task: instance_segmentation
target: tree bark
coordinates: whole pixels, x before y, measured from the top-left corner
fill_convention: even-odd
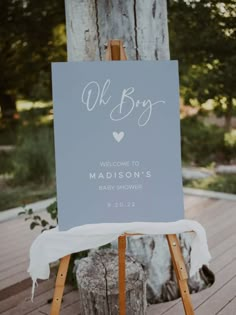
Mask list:
[[[80,313],[84,315],[114,315],[119,314],[119,303],[118,280],[118,254],[116,250],[107,249],[93,252],[86,258],[79,260],[76,274],[80,301]],[[126,313],[130,315],[144,315],[146,311],[146,276],[141,265],[130,256],[126,255]]]
[[[140,60],[166,60],[170,59],[169,44],[168,24],[167,15],[167,0],[156,0],[150,1],[136,0],[135,12],[136,16],[137,32],[137,39],[138,55]]]
[[[96,60],[100,58],[99,52],[98,41],[99,33],[98,35],[96,12],[96,4],[95,0],[65,0],[66,18],[67,45],[68,62],[69,61],[92,60]]]
[[[138,0],[65,0],[66,12],[67,43],[68,61],[90,60],[100,60],[104,59],[104,46],[109,39],[123,39],[128,59],[133,60],[146,60],[169,59],[169,41],[167,19],[167,0],[152,0],[148,1]]]
[[[2,119],[11,120],[9,121],[13,120],[14,116],[14,115],[17,111],[16,105],[16,101],[15,96],[6,94],[1,94],[0,97],[0,109],[1,117]]]
[[[227,102],[227,107],[225,115],[225,130],[227,131],[231,131],[232,127],[231,122],[232,124],[233,108],[233,98],[230,97]]]

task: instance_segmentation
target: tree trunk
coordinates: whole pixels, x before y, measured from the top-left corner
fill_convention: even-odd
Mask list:
[[[104,46],[109,39],[123,39],[128,59],[133,60],[137,59],[142,60],[146,60],[169,59],[169,42],[167,20],[167,0],[154,0],[150,1],[136,0],[131,1],[123,0],[65,0],[66,10],[67,48],[69,61],[90,60],[100,60],[104,59]]]
[[[229,98],[227,102],[227,107],[225,115],[225,129],[226,131],[230,131],[232,128],[231,121],[232,123],[233,109],[233,99],[231,98]]]
[[[1,94],[0,97],[0,110],[2,118],[2,119],[9,120],[11,121],[14,117],[14,115],[17,111],[16,104],[16,100],[14,96],[12,95],[5,94]]]
[[[169,41],[167,19],[167,0],[149,0],[151,1],[137,0],[130,1],[124,0],[66,0],[66,19],[67,39],[68,61],[91,60],[103,60],[105,53],[105,46],[108,40],[115,39],[122,39],[126,49],[126,53],[129,60],[165,60],[170,58],[169,47]],[[151,244],[149,247],[149,237],[145,236],[139,239],[130,237],[128,244],[128,250],[130,249],[135,256],[145,260],[145,265],[149,274],[148,295],[149,301],[157,302],[162,294],[162,287],[170,278],[170,258],[169,251],[162,250],[166,243],[165,237],[157,236],[152,238]],[[165,262],[165,266],[158,266],[157,264],[160,260]],[[149,248],[151,255],[144,256]],[[84,289],[80,288],[81,295],[84,295],[85,286]],[[96,271],[92,274],[96,278]],[[87,281],[85,276],[82,280]],[[80,286],[80,282],[81,276],[78,280]],[[154,247],[159,248],[154,251]]]
[[[119,314],[119,303],[118,280],[118,254],[116,250],[107,249],[93,252],[86,258],[79,260],[78,263],[76,275],[80,300],[80,314],[87,315],[114,315]],[[130,256],[126,256],[126,313],[130,315],[144,315],[146,311],[146,276],[141,265]]]

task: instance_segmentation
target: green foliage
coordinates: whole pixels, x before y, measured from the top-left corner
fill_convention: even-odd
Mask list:
[[[33,210],[30,208],[25,207],[27,206],[23,206],[23,210],[17,214],[20,215],[24,215],[25,217],[25,221],[30,221],[30,228],[32,231],[35,227],[39,227],[41,228],[41,232],[54,228],[57,224],[57,202],[55,201],[46,208],[47,213],[49,214],[52,222],[55,222],[55,225],[50,224],[47,220],[40,218],[42,217],[38,214],[35,214]]]
[[[0,150],[0,175],[3,174],[10,174],[12,171],[12,157],[13,153],[11,152],[3,151],[1,152]]]
[[[47,212],[49,213],[52,220],[57,222],[56,223],[58,222],[58,215],[57,202],[55,201],[46,208]]]
[[[199,189],[209,190],[214,191],[227,193],[236,194],[236,178],[235,174],[231,174],[233,175],[217,175],[203,179],[195,180],[187,180],[184,182],[184,186]]]
[[[54,152],[51,105],[49,103],[47,107],[37,108],[33,108],[30,110],[21,111],[17,126],[13,126],[9,124],[1,122],[0,131],[0,145],[4,144],[13,146],[11,151],[5,151],[1,150],[0,155],[0,175],[4,175],[0,177],[0,211],[19,206],[23,203],[30,203],[35,201],[52,197],[55,193],[55,177]]]
[[[236,84],[236,25],[235,21],[236,3],[234,0],[225,1],[221,2],[212,0],[210,1],[201,1],[193,0],[189,1],[178,0],[169,2],[170,42],[172,58],[180,61],[181,94],[185,101],[190,103],[190,99],[197,99],[199,104],[205,103],[208,99],[213,99],[215,103],[214,111],[219,115],[225,117],[225,127],[229,130],[231,126],[231,117],[236,114],[236,92],[235,88]]]
[[[10,179],[6,182],[2,180],[0,182],[0,211],[4,211],[4,210],[19,206],[23,204],[30,203],[48,198],[55,196],[56,191],[55,190],[55,184],[45,186],[43,183],[42,185],[36,184],[29,184],[13,186],[9,184]]]
[[[218,127],[214,125],[207,125],[202,122],[195,116],[187,118],[181,120],[181,136],[182,156],[183,162],[187,163],[192,163],[201,166],[206,166],[213,162],[224,163],[228,163],[235,159],[236,145],[236,141],[231,139],[234,138],[234,132],[230,133],[225,133],[224,129]],[[229,141],[231,141],[231,145],[229,145]]]
[[[234,151],[236,147],[236,130],[231,130],[230,132],[226,133],[225,134],[224,138],[226,146],[233,149]]]
[[[8,123],[0,121],[0,145],[15,145],[17,141],[18,123],[17,121],[13,121],[13,123]]]
[[[0,18],[1,22],[0,35],[0,65],[1,69],[0,84],[0,100],[2,95],[6,98],[6,95],[20,97],[29,98],[33,100],[45,100],[51,99],[50,64],[53,61],[61,61],[66,60],[65,12],[63,0],[53,0],[49,1],[45,0],[38,1],[28,0],[22,1],[0,0]]]
[[[52,182],[55,177],[54,152],[53,136],[53,132],[51,128],[47,127],[31,127],[26,129],[22,133],[22,135],[19,139],[19,143],[15,151],[13,162],[14,181],[17,185],[17,183],[24,183],[29,182],[42,183],[46,184]]]

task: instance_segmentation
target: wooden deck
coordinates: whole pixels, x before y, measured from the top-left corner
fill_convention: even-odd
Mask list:
[[[216,278],[216,282],[212,287],[196,294],[192,295],[192,299],[194,306],[196,315],[236,315],[236,201],[231,201],[206,198],[186,195],[185,198],[186,217],[199,221],[205,228],[207,232],[209,248],[213,258],[209,267],[215,272]],[[1,254],[0,259],[0,314],[7,315],[36,315],[49,314],[50,305],[47,301],[52,298],[55,275],[48,281],[41,282],[36,291],[34,303],[30,302],[31,286],[31,282],[28,278],[27,271],[29,246],[39,231],[30,231],[28,228],[28,223],[21,218],[17,218],[0,224],[0,235],[1,239],[0,250]],[[148,315],[180,315],[184,314],[182,304],[180,300],[151,306],[148,309]],[[79,302],[77,292],[67,287],[64,294],[61,315],[79,315]]]

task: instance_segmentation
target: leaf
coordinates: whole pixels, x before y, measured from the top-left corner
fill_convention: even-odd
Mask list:
[[[28,211],[27,209],[28,215],[32,215],[33,214],[33,210],[31,209],[29,209]]]
[[[51,204],[46,208],[48,210],[46,211],[50,213],[56,210],[54,209],[57,209],[57,202],[56,201]]]
[[[34,217],[33,215],[33,220],[37,220],[41,221],[41,217],[37,215],[35,215]]]
[[[51,218],[54,220],[58,219],[57,218],[57,213],[51,213]]]
[[[42,220],[41,223],[42,226],[44,227],[48,225],[49,224],[46,220]]]
[[[47,207],[47,212],[50,214],[51,218],[51,219],[56,220],[57,218],[57,203],[56,201],[54,202]]]
[[[25,211],[22,211],[18,213],[18,216],[23,215],[27,214],[26,213]]]
[[[40,224],[36,222],[32,222],[30,225],[30,229],[32,230],[33,229],[37,226],[40,225]]]

